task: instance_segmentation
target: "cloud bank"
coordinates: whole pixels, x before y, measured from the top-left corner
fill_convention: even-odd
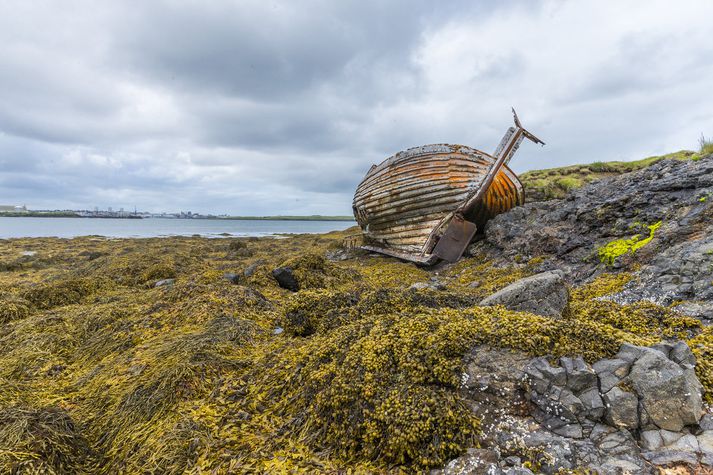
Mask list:
[[[116,208],[244,214],[350,214],[352,193],[369,166],[404,148],[429,143],[462,143],[492,152],[511,121],[509,107],[515,105],[525,125],[548,143],[544,149],[525,143],[511,165],[518,171],[600,160],[629,160],[695,146],[701,132],[713,136],[713,109],[709,85],[713,84],[713,47],[709,26],[713,3],[704,0],[635,2],[563,1],[456,2],[396,1],[289,1],[34,2],[7,0],[0,5],[0,204],[26,204],[32,208]]]

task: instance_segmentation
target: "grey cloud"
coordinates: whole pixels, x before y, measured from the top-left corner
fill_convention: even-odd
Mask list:
[[[627,26],[624,21],[593,24],[592,16],[612,8],[598,2],[520,1],[495,2],[357,1],[338,2],[320,1],[115,2],[104,4],[82,0],[43,4],[16,0],[0,6],[0,201],[52,208],[105,206],[247,214],[350,213],[352,191],[369,166],[404,148],[426,143],[456,142],[492,151],[510,121],[509,106],[517,106],[526,126],[549,142],[546,148],[524,145],[512,165],[518,171],[596,160],[631,159],[693,145],[700,132],[713,133],[713,114],[707,97],[713,69],[709,60],[713,47],[699,27],[710,5],[671,7],[662,0],[646,10],[647,21]],[[636,5],[627,5],[617,18],[639,18]]]
[[[217,91],[230,96],[257,99],[268,102],[285,100],[337,77],[348,80],[344,73],[359,73],[357,66],[372,66],[380,61],[392,61],[394,67],[405,66],[409,59],[404,56],[420,35],[419,20],[425,2],[394,2],[386,6],[381,2],[313,2],[291,3],[254,2],[208,6],[204,4],[146,3],[130,14],[127,34],[119,36],[116,47],[138,74],[154,77],[160,84],[177,85],[191,91]]]

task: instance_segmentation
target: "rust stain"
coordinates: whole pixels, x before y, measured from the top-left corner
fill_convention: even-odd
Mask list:
[[[429,265],[441,259],[455,262],[478,230],[482,230],[487,220],[524,202],[523,188],[516,174],[506,166],[524,138],[543,144],[540,140],[522,127],[513,109],[515,126],[508,129],[493,155],[463,145],[435,144],[411,148],[393,155],[380,164],[372,166],[356,190],[353,203],[354,216],[362,229],[362,248],[398,258]],[[350,245],[356,245],[356,240],[350,239]]]

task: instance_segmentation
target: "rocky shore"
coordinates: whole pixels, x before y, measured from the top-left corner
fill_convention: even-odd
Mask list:
[[[598,182],[568,194],[564,199],[531,203],[499,216],[489,223],[482,240],[470,247],[470,255],[484,256],[502,264],[539,255],[538,274],[515,283],[484,300],[481,304],[498,304],[543,315],[560,316],[567,312],[565,288],[590,281],[602,272],[613,269],[630,273],[631,279],[619,290],[598,298],[620,304],[650,302],[700,320],[708,333],[713,315],[713,207],[709,201],[713,196],[713,159],[686,162],[664,160],[645,169]],[[580,358],[561,358],[553,366],[546,356],[509,363],[509,368],[491,367],[485,380],[509,381],[509,389],[496,394],[511,399],[510,408],[528,401],[527,417],[501,408],[496,437],[488,448],[476,450],[452,462],[442,473],[524,473],[517,459],[500,458],[501,449],[514,441],[552,456],[536,470],[548,473],[585,467],[597,473],[658,473],[668,468],[672,473],[713,471],[713,418],[701,399],[704,390],[694,371],[697,363],[687,343],[671,340],[648,348],[624,344],[613,358],[594,361],[590,365]],[[635,233],[650,234],[647,227],[658,222],[652,241],[633,251],[630,244],[642,240]],[[601,251],[613,242],[620,242],[622,253],[609,260]],[[712,354],[707,350],[699,364],[710,368]]]
[[[452,474],[603,473],[707,473],[713,470],[713,329],[713,155],[692,160],[663,160],[640,170],[596,181],[557,200],[528,203],[492,220],[461,262],[426,269],[343,246],[357,230],[323,235],[296,235],[283,239],[17,239],[0,241],[0,473],[417,473]]]

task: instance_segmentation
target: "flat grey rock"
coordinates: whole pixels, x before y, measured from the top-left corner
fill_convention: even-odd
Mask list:
[[[502,305],[511,310],[530,312],[539,315],[551,317],[561,317],[568,307],[569,299],[569,292],[561,271],[549,271],[519,280],[479,302],[481,306],[487,306]]]
[[[698,457],[693,453],[684,451],[670,450],[660,450],[658,451],[642,452],[642,456],[651,463],[655,465],[666,465],[674,463],[682,463],[694,466],[698,465]]]
[[[702,387],[695,375],[693,369],[682,367],[658,351],[647,349],[633,365],[629,377],[641,401],[642,409],[650,419],[644,428],[659,428],[674,431],[680,431],[683,427],[697,423],[703,414]]]
[[[659,449],[663,447],[664,443],[659,430],[648,430],[646,431],[642,431],[640,435],[640,444],[642,448],[648,451],[654,451]]]
[[[614,387],[602,397],[606,408],[606,414],[605,418],[608,423],[614,427],[633,430],[637,429],[639,425],[638,412],[638,399],[636,395],[630,392],[625,391],[618,387]]]
[[[707,430],[697,436],[697,441],[699,445],[701,451],[705,452],[709,452],[713,453],[713,430]]]

